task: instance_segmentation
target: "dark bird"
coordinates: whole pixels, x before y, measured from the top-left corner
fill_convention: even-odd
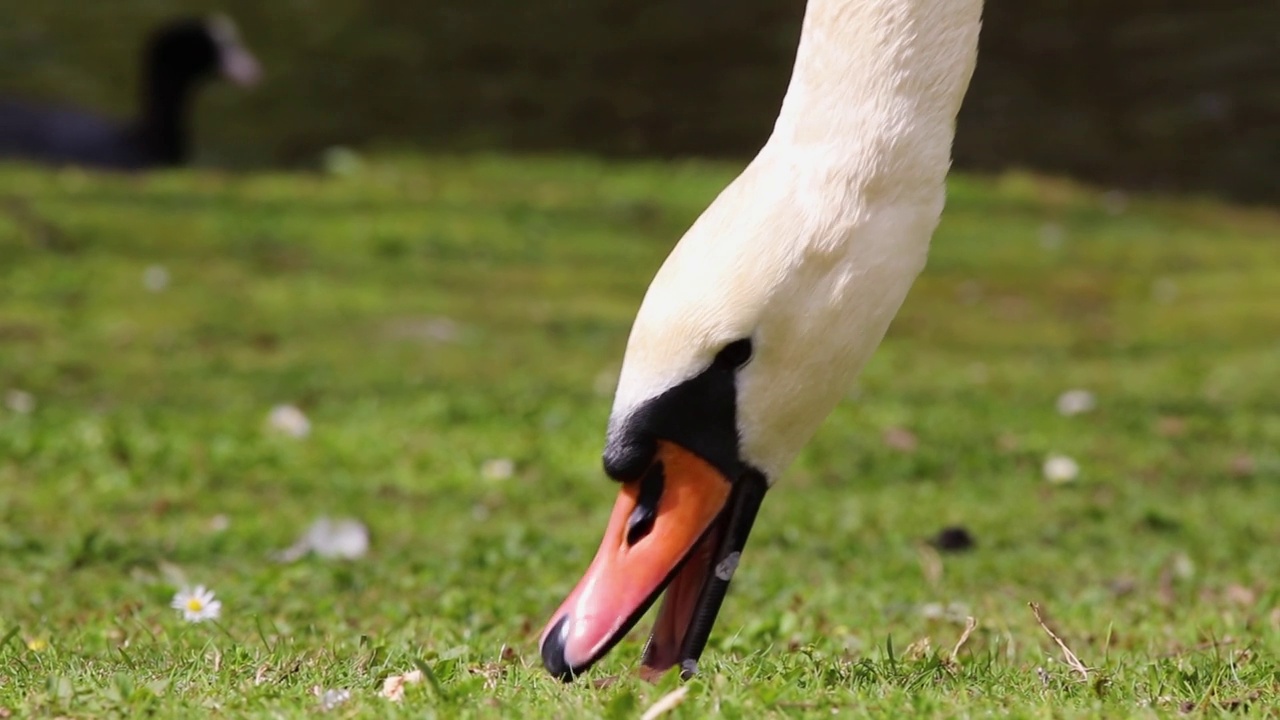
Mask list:
[[[0,159],[17,159],[56,165],[69,165],[122,170],[181,165],[188,161],[190,144],[188,122],[193,93],[201,84],[219,74],[240,85],[253,85],[261,76],[258,61],[241,43],[235,25],[225,16],[210,18],[184,18],[170,21],[154,30],[143,50],[140,86],[141,102],[137,117],[123,122],[80,109],[44,106],[0,98]]]

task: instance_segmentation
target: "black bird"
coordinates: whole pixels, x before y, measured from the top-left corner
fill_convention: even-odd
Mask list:
[[[0,98],[0,159],[10,158],[56,165],[75,165],[107,169],[130,170],[185,164],[189,156],[188,114],[194,89],[217,73],[240,85],[253,85],[261,75],[257,60],[240,42],[235,26],[226,16],[210,18],[181,18],[165,23],[153,31],[142,52],[141,105],[137,117],[123,122],[78,109],[41,106]]]

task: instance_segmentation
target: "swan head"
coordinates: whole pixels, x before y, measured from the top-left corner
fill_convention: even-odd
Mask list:
[[[665,589],[667,595],[643,657],[651,677],[679,664],[686,675],[693,672],[769,481],[744,451],[739,423],[740,382],[754,361],[756,341],[747,328],[735,328],[731,321],[695,331],[688,317],[667,317],[671,324],[638,322],[633,331],[608,429],[603,461],[606,475],[622,484],[602,542],[592,565],[543,633],[541,648],[545,667],[566,682],[584,671],[626,634]]]
[[[873,213],[814,196],[828,192],[828,184],[790,170],[766,149],[689,230],[659,271],[645,297],[630,336],[606,436],[603,470],[622,485],[601,546],[586,574],[552,618],[540,641],[544,663],[553,675],[568,680],[586,670],[628,632],[662,592],[667,591],[642,661],[650,677],[677,665],[686,676],[693,671],[767,488],[778,478],[846,390],[849,381],[878,342],[924,260],[931,223],[904,229],[924,242],[881,245],[877,225],[895,217],[891,210]],[[841,210],[833,215],[806,211],[813,204]],[[852,235],[864,241],[835,243]]]

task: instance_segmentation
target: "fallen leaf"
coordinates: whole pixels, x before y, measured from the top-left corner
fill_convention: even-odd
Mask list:
[[[688,692],[688,685],[683,685],[666,694],[647,709],[642,715],[640,720],[653,720],[669,712],[683,702]]]
[[[36,401],[34,395],[26,391],[15,389],[11,389],[5,393],[5,406],[14,413],[25,415],[33,412],[36,406]]]
[[[932,642],[930,636],[924,636],[909,644],[903,651],[903,658],[912,661],[917,661],[925,659],[932,655]]]
[[[515,470],[515,465],[514,461],[508,458],[493,458],[483,462],[480,469],[481,476],[487,480],[503,480],[511,478],[514,474]]]
[[[1224,710],[1233,711],[1247,708],[1249,704],[1255,701],[1260,697],[1260,693],[1253,691],[1246,696],[1242,697],[1228,699],[1219,701],[1218,703]]]
[[[303,438],[309,435],[311,428],[311,423],[305,414],[296,406],[284,404],[273,407],[268,416],[267,425],[273,430],[295,438]]]
[[[1185,435],[1188,428],[1188,423],[1184,418],[1173,416],[1161,416],[1157,421],[1156,430],[1159,435],[1166,438],[1177,438]]]
[[[368,528],[358,520],[347,518],[330,519],[324,516],[316,520],[293,545],[275,554],[275,558],[281,562],[293,562],[313,552],[320,558],[353,560],[364,556],[368,551],[370,543]]]
[[[886,446],[897,451],[909,453],[913,452],[918,448],[919,442],[917,436],[908,429],[900,427],[892,427],[885,430],[882,436],[882,440]]]
[[[1056,401],[1056,409],[1062,416],[1074,416],[1092,411],[1096,406],[1096,398],[1090,391],[1082,389],[1072,389],[1061,394]]]
[[[392,702],[400,702],[404,699],[405,688],[409,685],[422,683],[423,679],[423,673],[416,669],[402,675],[393,675],[386,678],[380,694]]]
[[[1257,598],[1255,591],[1247,587],[1237,584],[1231,584],[1226,587],[1223,594],[1228,601],[1234,604],[1246,607],[1250,607],[1256,604]]]
[[[317,692],[320,698],[319,706],[321,711],[330,711],[351,699],[351,692],[346,689],[328,689],[321,693]]]
[[[1235,477],[1246,478],[1253,476],[1256,471],[1256,462],[1252,456],[1245,454],[1241,454],[1233,457],[1229,464],[1229,470]]]
[[[1050,455],[1045,461],[1042,468],[1043,475],[1048,482],[1055,484],[1063,484],[1072,482],[1077,479],[1080,471],[1078,463],[1071,458],[1063,455]]]
[[[143,275],[143,285],[150,292],[157,293],[166,289],[170,283],[170,275],[168,270],[162,265],[151,265],[146,268]]]

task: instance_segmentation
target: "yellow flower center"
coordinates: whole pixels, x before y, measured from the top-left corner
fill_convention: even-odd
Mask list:
[[[198,612],[204,608],[203,602],[198,598],[191,598],[186,603],[187,609],[194,612]]]

